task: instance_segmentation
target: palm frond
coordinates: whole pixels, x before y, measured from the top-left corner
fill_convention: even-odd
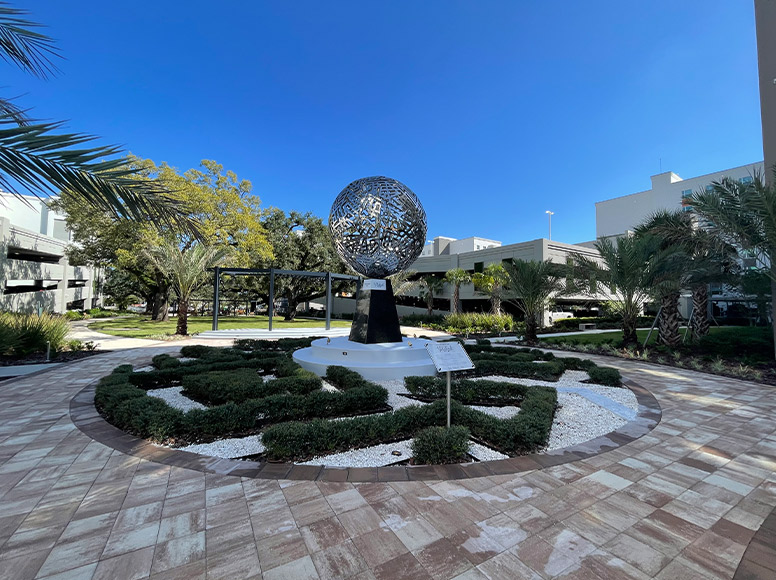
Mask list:
[[[42,26],[25,18],[29,12],[12,6],[2,0],[0,4],[0,56],[7,62],[15,64],[23,70],[41,78],[45,78],[57,72],[57,68],[52,61],[52,57],[60,57],[53,40],[48,36],[35,31]]]
[[[74,133],[56,133],[62,123],[36,123],[20,126],[10,114],[0,114],[0,187],[20,198],[24,191],[38,197],[68,191],[114,216],[173,224],[197,236],[197,228],[182,212],[181,204],[169,197],[169,192],[160,182],[141,178],[124,158],[102,159],[120,154],[120,149],[114,146],[82,148],[84,144],[95,140],[93,136]]]

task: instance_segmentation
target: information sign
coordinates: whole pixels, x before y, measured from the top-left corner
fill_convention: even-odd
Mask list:
[[[474,365],[461,344],[457,342],[430,342],[426,344],[426,348],[438,372],[456,371],[473,369]]]
[[[383,279],[365,279],[361,287],[362,290],[379,290],[386,291],[386,281]]]

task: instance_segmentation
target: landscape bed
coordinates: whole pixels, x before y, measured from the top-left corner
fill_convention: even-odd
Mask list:
[[[433,462],[503,458],[539,451],[559,443],[556,431],[568,427],[572,410],[580,400],[605,419],[596,431],[609,432],[635,416],[635,398],[629,390],[620,388],[619,372],[578,358],[559,358],[535,349],[479,345],[466,347],[476,366],[475,371],[453,381],[452,423],[461,429],[443,436],[431,428],[446,425],[445,381],[434,377],[409,377],[404,381],[371,382],[344,367],[329,367],[325,380],[303,369],[290,358],[292,350],[309,345],[312,339],[282,339],[278,341],[237,340],[233,349],[191,345],[181,348],[181,358],[158,354],[146,370],[123,365],[101,380],[95,394],[95,405],[110,423],[134,435],[180,449],[223,457],[277,460],[332,465],[384,465],[409,461],[414,454]],[[459,453],[464,432],[471,440],[467,455]],[[607,405],[595,400],[610,391],[619,392]]]

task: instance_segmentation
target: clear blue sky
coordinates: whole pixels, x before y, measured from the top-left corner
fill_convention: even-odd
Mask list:
[[[762,160],[753,5],[751,1],[702,0],[602,1],[321,1],[269,2],[174,0],[129,2],[38,0],[23,4],[57,41],[63,56],[60,75],[46,82],[30,78],[7,65],[3,70],[5,95],[25,94],[20,101],[39,118],[68,120],[68,129],[96,134],[138,155],[186,169],[212,158],[251,182],[263,205],[312,212],[326,219],[334,196],[352,180],[369,175],[387,175],[403,182],[418,194],[429,216],[429,237],[478,235],[510,243],[547,236],[546,210],[553,210],[553,239],[573,243],[595,238],[595,202],[649,188],[649,175],[670,169],[685,178]]]

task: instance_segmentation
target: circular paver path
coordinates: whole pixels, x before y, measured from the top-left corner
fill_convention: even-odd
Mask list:
[[[589,357],[599,363],[619,367],[625,377],[650,390],[662,409],[662,421],[651,431],[610,451],[560,464],[520,472],[452,480],[358,482],[241,477],[216,459],[197,469],[177,465],[163,449],[156,458],[128,435],[118,436],[116,450],[83,433],[73,422],[69,411],[86,408],[76,396],[119,363],[144,361],[161,352],[175,352],[184,342],[101,355],[26,378],[0,383],[0,578],[390,578],[490,578],[681,579],[732,578],[750,541],[776,504],[776,398],[772,387],[635,362]],[[752,544],[738,577],[776,577],[768,524]],[[101,418],[82,415],[77,421],[108,431]]]

